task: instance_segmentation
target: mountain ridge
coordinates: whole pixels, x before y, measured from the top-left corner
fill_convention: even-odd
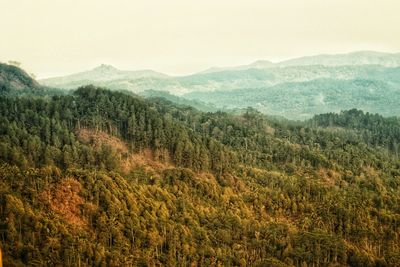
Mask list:
[[[286,60],[278,63],[280,65],[285,66],[314,65],[316,64],[336,66],[345,65],[381,65],[387,67],[395,67],[400,66],[400,53],[391,53],[372,51],[355,51],[355,52],[336,54],[323,54],[312,56],[308,56]]]
[[[400,66],[400,52],[396,53],[383,52],[364,50],[346,53],[328,54],[320,54],[308,56],[296,57],[275,62],[265,59],[259,59],[248,64],[222,67],[211,67],[205,70],[186,75],[170,75],[149,69],[137,70],[124,70],[124,72],[152,72],[161,76],[174,77],[190,76],[198,74],[213,72],[218,72],[224,70],[243,70],[253,68],[265,68],[274,67],[295,66],[318,65],[326,65],[325,63],[319,62],[313,64],[307,63],[310,59],[323,59],[321,58],[349,57],[360,56],[366,58],[370,57],[375,59],[375,61],[366,62],[355,64],[356,65],[381,65],[376,60],[380,58],[386,59],[388,57],[393,57],[397,58],[391,64],[387,63],[383,65],[389,67]],[[111,65],[104,63],[90,70],[61,76],[51,77],[38,80],[45,82],[57,78],[66,77],[74,75],[97,70],[108,69],[119,71],[121,70]],[[327,64],[333,66],[355,65],[345,61],[340,64]]]

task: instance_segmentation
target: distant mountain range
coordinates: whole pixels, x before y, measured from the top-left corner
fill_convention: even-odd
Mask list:
[[[387,67],[395,67],[400,65],[400,53],[386,53],[371,51],[360,51],[346,54],[332,54],[334,55],[327,54],[297,58],[284,61],[278,64],[281,66],[294,66],[317,65],[333,66],[348,65],[379,65]]]
[[[387,67],[393,67],[400,66],[400,53],[395,54],[391,53],[386,53],[371,51],[358,51],[353,53],[343,54],[326,54],[296,58],[274,63],[267,60],[259,60],[247,65],[222,68],[216,67],[203,71],[203,73],[216,72],[227,70],[242,70],[255,68],[258,69],[293,66],[302,66],[317,65],[332,66],[355,65],[379,65]]]
[[[220,90],[218,89],[228,90],[240,88],[244,86],[253,85],[254,81],[259,86],[259,81],[264,81],[262,85],[269,85],[291,81],[304,81],[322,77],[329,78],[332,74],[335,78],[342,79],[353,78],[357,75],[358,67],[368,65],[375,65],[383,67],[396,67],[400,66],[400,54],[395,54],[365,51],[346,54],[328,55],[322,55],[298,58],[275,63],[264,60],[260,60],[248,65],[222,68],[212,68],[192,75],[175,77],[150,70],[130,71],[120,70],[112,66],[103,64],[91,70],[62,77],[57,77],[40,80],[42,84],[54,87],[59,87],[69,89],[84,85],[91,84],[106,86],[116,89],[127,89],[135,92],[139,92],[147,90],[164,90],[173,93],[189,92],[202,90],[207,91]]]
[[[141,94],[155,96],[156,91],[165,92],[192,100],[199,100],[213,105],[218,108],[241,108],[250,106],[273,115],[281,115],[296,119],[308,118],[314,114],[352,108],[359,108],[372,112],[379,112],[386,116],[395,115],[400,115],[400,109],[394,104],[389,104],[400,99],[400,53],[395,54],[367,51],[346,54],[328,55],[321,55],[297,58],[276,63],[264,60],[257,61],[248,65],[220,68],[212,68],[195,74],[184,76],[170,76],[150,70],[136,71],[123,71],[108,65],[102,65],[92,70],[63,77],[57,77],[38,81],[47,86],[68,89],[73,89],[84,85],[91,84],[116,90],[126,90]],[[151,95],[145,92],[151,90]]]

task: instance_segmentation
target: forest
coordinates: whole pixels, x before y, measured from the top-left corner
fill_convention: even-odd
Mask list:
[[[0,94],[0,242],[5,266],[300,266],[399,266],[400,259],[400,118],[389,118],[355,109],[318,115],[306,121],[290,121],[267,116],[251,108],[232,113],[219,111],[205,112],[161,98],[146,98],[125,92],[118,92],[86,85],[68,93],[41,89],[39,93]]]

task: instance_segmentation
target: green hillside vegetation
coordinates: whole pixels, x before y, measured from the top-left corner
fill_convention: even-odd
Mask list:
[[[182,96],[188,99],[197,100],[212,104],[218,107],[224,107],[229,109],[238,108],[245,108],[249,106],[253,107],[267,114],[280,115],[292,119],[309,119],[315,114],[331,112],[338,112],[349,109],[356,108],[373,113],[378,113],[387,117],[400,115],[400,107],[398,104],[400,100],[400,87],[386,82],[360,79],[350,80],[319,79],[305,82],[283,83],[271,87],[251,88],[241,90],[227,91],[201,92],[193,92]]]
[[[34,90],[41,86],[24,71],[16,66],[0,63],[0,93],[5,93],[14,90],[18,91],[26,89]]]
[[[359,135],[361,140],[365,143],[376,147],[385,148],[393,153],[397,157],[399,156],[400,148],[400,119],[397,117],[384,118],[378,114],[364,113],[360,110],[352,109],[353,110],[344,111],[339,114],[333,113],[323,114],[314,116],[308,123],[309,126],[319,126],[324,128],[337,129],[337,128],[355,132]]]
[[[49,97],[0,97],[0,238],[5,266],[37,265],[42,266],[309,266],[396,266],[400,261],[400,201],[399,120],[353,110],[341,113],[320,115],[306,122],[294,122],[269,119],[253,109],[248,109],[238,116],[222,112],[205,113],[187,106],[179,106],[161,98],[147,99],[88,86],[80,88],[70,95],[57,95]]]
[[[29,75],[23,70],[18,67],[11,65],[0,63],[0,96],[20,96],[24,95],[28,96],[46,96],[55,94],[60,95],[68,93],[68,91],[43,86],[38,83]]]

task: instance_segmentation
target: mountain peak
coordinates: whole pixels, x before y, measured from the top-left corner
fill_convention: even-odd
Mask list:
[[[101,64],[101,65],[93,69],[95,71],[109,72],[114,71],[112,72],[116,71],[120,71],[118,69],[111,65],[105,64]]]

